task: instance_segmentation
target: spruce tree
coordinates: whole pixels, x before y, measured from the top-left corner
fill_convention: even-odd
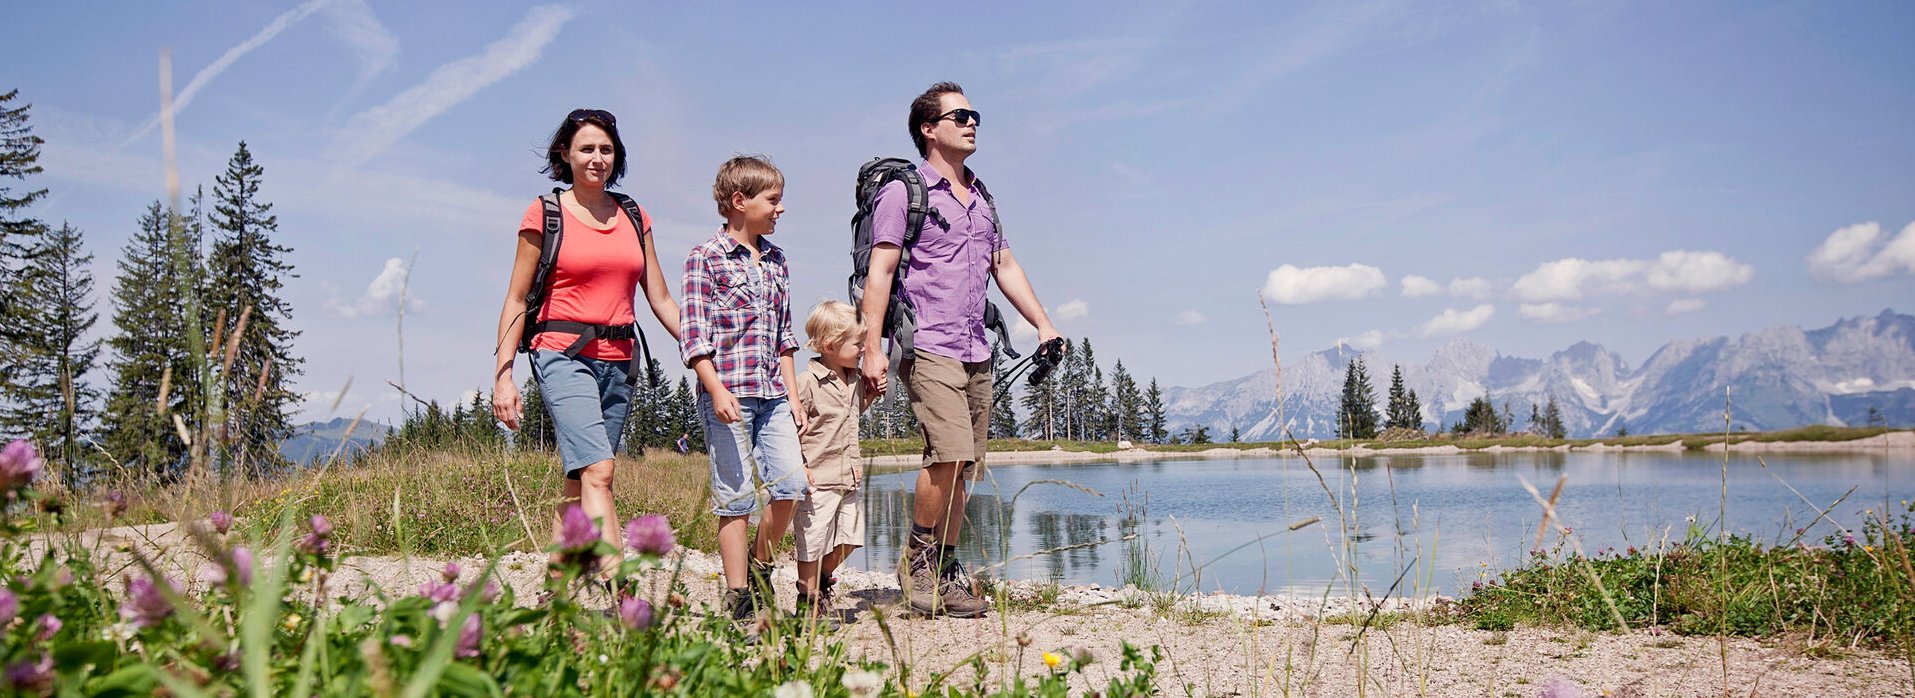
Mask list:
[[[8,399],[0,411],[0,433],[25,435],[37,443],[56,474],[71,482],[82,473],[77,467],[88,449],[84,448],[101,395],[88,380],[100,352],[100,339],[85,337],[99,316],[93,311],[91,259],[78,229],[65,224],[39,240],[13,294],[23,312],[14,321],[24,323],[14,354]]]
[[[1554,439],[1566,439],[1566,427],[1563,421],[1562,411],[1558,402],[1552,394],[1549,399],[1542,415],[1544,427],[1544,435]]]
[[[543,400],[537,379],[528,377],[521,389],[521,408],[520,425],[514,440],[515,446],[522,450],[550,451],[556,447],[555,432]]]
[[[1052,375],[1034,385],[1028,385],[1022,400],[1022,404],[1028,416],[1020,431],[1028,438],[1050,441],[1059,439],[1063,420],[1061,415],[1060,378],[1055,369]]]
[[[1410,390],[1406,401],[1405,416],[1409,421],[1408,428],[1421,432],[1423,425],[1420,400],[1415,390]],[[1440,431],[1440,419],[1438,426]]]
[[[1120,359],[1114,363],[1112,375],[1112,405],[1115,418],[1115,438],[1142,442],[1148,440],[1143,411],[1143,399],[1135,380]]]
[[[998,351],[992,353],[994,394],[1001,393],[1004,397],[993,402],[990,415],[989,437],[1003,439],[1017,438],[1019,434],[1017,419],[1013,406],[1015,386],[1006,386],[1004,354]]]
[[[1374,405],[1374,392],[1361,357],[1354,357],[1347,367],[1338,413],[1339,425],[1338,435],[1343,438],[1368,439],[1377,435],[1377,418]]]
[[[1541,436],[1545,434],[1545,427],[1540,406],[1536,403],[1532,401],[1527,431],[1529,434]]]
[[[27,261],[46,231],[45,225],[36,218],[26,215],[25,210],[47,194],[47,189],[16,189],[11,180],[23,180],[42,171],[38,161],[42,139],[33,134],[28,122],[30,105],[13,105],[19,90],[12,90],[0,95],[0,356],[19,357],[26,351],[28,316],[36,310],[22,295],[26,287]],[[11,385],[13,371],[0,371],[0,404],[19,400]],[[23,430],[12,435],[25,436]]]
[[[264,168],[255,162],[244,140],[229,161],[227,170],[215,180],[212,225],[217,234],[207,261],[207,308],[223,312],[231,328],[238,328],[242,317],[245,321],[235,357],[221,372],[219,397],[215,400],[226,436],[227,462],[266,471],[282,464],[277,445],[293,432],[292,414],[299,396],[291,389],[303,362],[292,349],[299,332],[290,328],[292,308],[282,295],[285,279],[296,277],[293,266],[285,258],[292,250],[274,241],[278,220],[271,213],[272,205],[259,197]],[[223,344],[233,341],[230,335],[215,339]]]
[[[1485,396],[1479,396],[1470,403],[1462,420],[1456,426],[1456,432],[1481,435],[1491,435],[1503,433],[1508,425],[1504,418],[1499,416],[1493,403]]]
[[[1153,443],[1166,443],[1169,437],[1166,425],[1166,409],[1157,380],[1153,376],[1145,393],[1143,404],[1143,413],[1148,432],[1148,440]]]
[[[697,408],[696,396],[688,379],[682,375],[670,398],[671,423],[674,428],[672,437],[674,444],[679,436],[685,437],[690,451],[697,452],[705,449],[705,438]]]
[[[1414,394],[1406,388],[1400,366],[1396,365],[1393,369],[1386,407],[1386,429],[1421,430],[1421,418]]]
[[[113,460],[128,468],[169,482],[182,474],[189,451],[176,432],[174,416],[191,431],[197,429],[201,394],[196,363],[188,346],[188,325],[180,310],[198,293],[197,198],[194,213],[181,217],[153,202],[139,220],[135,234],[123,248],[112,298],[114,331],[106,342],[112,353],[106,364],[112,377],[104,411],[102,446]]]

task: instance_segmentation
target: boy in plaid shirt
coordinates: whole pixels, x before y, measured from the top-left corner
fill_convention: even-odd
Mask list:
[[[714,512],[719,517],[718,540],[726,587],[725,606],[732,618],[755,636],[757,615],[775,610],[775,594],[770,584],[773,546],[791,525],[795,503],[806,498],[807,484],[798,437],[805,418],[788,403],[788,386],[795,385],[794,355],[798,346],[792,331],[788,295],[788,269],[783,251],[768,240],[782,211],[782,173],[762,156],[739,156],[721,165],[712,192],[726,223],[713,237],[691,250],[685,262],[680,352],[698,377],[698,409],[710,459]],[[767,491],[771,500],[747,551],[748,517],[756,508],[753,473]]]

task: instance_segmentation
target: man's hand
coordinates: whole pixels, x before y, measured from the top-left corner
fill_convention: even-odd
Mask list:
[[[868,349],[864,352],[861,362],[861,368],[867,393],[874,396],[882,396],[888,387],[888,372],[889,362],[882,352]]]
[[[737,423],[741,418],[741,410],[739,402],[728,389],[721,388],[718,392],[711,395],[714,413],[719,421],[726,424]]]

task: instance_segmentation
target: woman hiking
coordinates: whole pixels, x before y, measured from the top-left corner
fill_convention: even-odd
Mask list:
[[[619,136],[614,115],[601,109],[574,109],[551,136],[542,172],[571,188],[531,202],[517,228],[517,246],[498,326],[493,411],[497,419],[516,432],[523,408],[513,373],[516,351],[525,351],[551,421],[563,467],[561,512],[576,502],[595,521],[604,540],[619,548],[619,531],[612,493],[614,465],[642,358],[634,351],[635,296],[640,285],[654,315],[673,338],[678,338],[680,310],[659,273],[649,216],[622,194],[606,191],[625,174],[627,152]],[[540,264],[547,230],[557,234],[558,248],[549,265]]]

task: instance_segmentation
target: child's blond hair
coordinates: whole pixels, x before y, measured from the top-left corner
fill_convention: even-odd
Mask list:
[[[768,189],[784,187],[783,173],[764,155],[738,155],[728,160],[719,168],[713,187],[713,194],[719,215],[726,216],[732,211],[731,198],[734,193],[741,193],[747,198],[752,198]]]
[[[826,300],[815,306],[810,312],[804,326],[807,337],[807,347],[822,354],[864,334],[865,328],[854,308],[846,303],[834,300]]]

